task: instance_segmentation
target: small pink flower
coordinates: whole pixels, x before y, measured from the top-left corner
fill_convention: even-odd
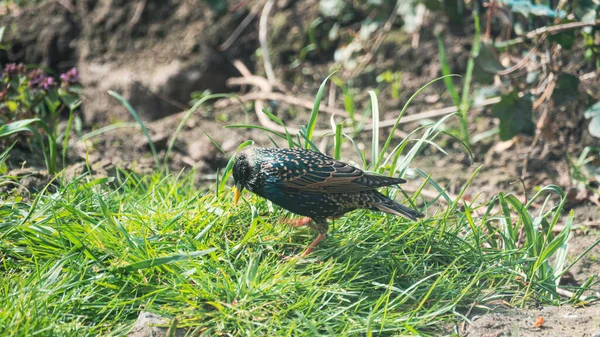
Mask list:
[[[77,68],[74,67],[72,68],[66,72],[60,75],[60,77],[64,85],[68,86],[68,85],[79,82],[80,78],[78,73]]]
[[[45,77],[41,83],[41,87],[45,90],[48,90],[55,85],[55,81],[54,80],[52,77]]]
[[[20,73],[23,73],[25,70],[25,68],[23,64],[21,63],[18,64],[14,63],[10,63],[5,66],[4,71],[9,77],[12,75]]]

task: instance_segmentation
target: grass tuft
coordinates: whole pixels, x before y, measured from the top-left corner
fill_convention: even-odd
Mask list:
[[[4,202],[0,207],[0,308],[0,334],[10,336],[24,335],[73,336],[117,335],[125,333],[142,309],[178,319],[178,327],[214,334],[253,335],[285,335],[292,330],[296,336],[415,333],[436,335],[443,328],[458,322],[469,307],[501,299],[517,304],[538,302],[560,304],[554,287],[565,262],[552,258],[568,244],[568,226],[558,235],[552,236],[552,227],[562,211],[564,196],[549,197],[548,205],[534,217],[528,205],[522,205],[513,196],[501,194],[488,205],[502,205],[497,213],[490,207],[465,205],[464,213],[454,206],[436,212],[420,223],[366,211],[356,211],[335,222],[329,237],[307,261],[284,261],[280,255],[298,253],[312,237],[311,231],[293,230],[277,220],[286,214],[259,197],[248,197],[240,208],[231,209],[232,193],[226,190],[219,194],[194,189],[191,175],[172,176],[161,173],[143,177],[121,172],[116,179],[95,179],[84,175],[52,192],[46,190],[37,197],[34,205],[24,201]],[[525,227],[526,239],[524,246],[517,244],[519,226]],[[549,187],[537,196],[559,192],[553,187]]]
[[[525,205],[515,196],[501,193],[487,202],[468,202],[461,200],[478,170],[453,200],[442,187],[422,170],[414,170],[424,179],[412,197],[403,192],[408,202],[428,215],[418,222],[370,211],[355,211],[333,222],[329,236],[307,260],[284,260],[281,256],[299,253],[314,236],[309,230],[293,230],[279,220],[288,214],[262,198],[248,194],[237,208],[232,208],[233,195],[226,186],[233,163],[231,159],[212,188],[198,191],[194,185],[193,172],[174,175],[161,170],[149,177],[119,170],[115,178],[95,178],[85,173],[71,181],[56,180],[54,189],[45,188],[31,200],[12,195],[0,200],[0,309],[0,336],[119,336],[127,333],[141,310],[155,312],[173,319],[172,327],[188,329],[192,334],[266,336],[438,335],[452,330],[473,307],[486,308],[499,300],[515,305],[567,303],[557,295],[558,280],[578,259],[568,265],[565,260],[574,216],[571,212],[561,232],[552,233],[564,212],[565,194],[555,186],[544,187]],[[390,135],[383,148],[372,146],[372,163],[368,163],[352,138],[342,133],[342,125],[332,120],[335,157],[341,157],[342,135],[352,142],[366,170],[402,177],[415,156],[427,145],[437,147],[433,140],[444,133],[437,129],[450,115],[433,124],[421,126],[387,153],[393,139]],[[313,147],[312,131],[316,122],[311,119],[295,142],[289,134],[271,133],[292,146]],[[420,195],[426,185],[434,188],[439,195],[431,201]],[[376,96],[372,94],[374,132],[378,132]],[[583,291],[579,287],[570,301],[577,302]],[[540,210],[531,206],[538,199],[545,200]],[[443,200],[446,207],[437,207],[436,200]],[[238,151],[254,142],[248,141],[239,146]]]

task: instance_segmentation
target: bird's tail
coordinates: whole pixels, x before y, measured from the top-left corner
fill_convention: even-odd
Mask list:
[[[415,221],[419,218],[424,217],[424,214],[420,212],[407,207],[394,201],[382,194],[376,191],[375,198],[375,202],[371,204],[373,208],[378,210],[384,212],[404,217],[409,219]]]

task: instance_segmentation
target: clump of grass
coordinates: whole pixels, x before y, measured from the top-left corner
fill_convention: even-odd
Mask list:
[[[523,205],[515,196],[502,194],[483,204],[460,202],[471,181],[464,186],[456,200],[452,200],[439,185],[424,173],[423,185],[409,199],[424,200],[419,194],[425,186],[433,186],[449,206],[427,210],[431,202],[423,202],[422,210],[429,214],[420,223],[369,211],[356,211],[336,221],[328,238],[309,259],[286,261],[280,256],[298,253],[313,236],[309,231],[293,230],[278,221],[286,212],[253,195],[237,208],[232,208],[232,194],[225,186],[232,165],[228,165],[212,190],[196,190],[192,173],[173,175],[162,172],[142,177],[120,170],[115,178],[94,178],[85,174],[70,182],[62,182],[54,193],[44,189],[31,201],[4,198],[0,206],[0,308],[0,335],[80,336],[119,335],[126,333],[141,310],[153,311],[174,319],[178,328],[186,328],[191,334],[273,336],[440,334],[452,332],[470,309],[501,299],[518,306],[530,303],[557,304],[565,302],[556,293],[557,280],[568,268],[565,259],[573,215],[568,216],[565,227],[557,236],[552,231],[563,215],[564,194],[554,185],[541,190],[532,200],[546,198],[541,210],[532,211],[531,202]],[[423,146],[432,143],[441,122],[415,130],[422,138],[402,140],[390,151],[375,144],[369,169],[400,176]],[[313,146],[310,122],[301,135],[276,134],[292,146]],[[336,125],[336,147],[344,136]],[[372,95],[372,112],[377,115],[376,96]],[[320,89],[315,107],[323,94]]]
[[[460,320],[471,306],[485,307],[487,302],[503,299],[514,304],[533,302],[561,304],[555,288],[558,277],[565,271],[564,256],[570,230],[568,226],[558,235],[552,236],[552,227],[562,213],[562,204],[544,208],[538,216],[532,216],[527,205],[520,205],[513,196],[500,195],[487,205],[476,207],[467,204],[463,213],[456,203],[418,223],[366,211],[354,212],[336,222],[329,239],[321,245],[309,260],[296,263],[282,260],[280,255],[298,253],[313,234],[308,231],[295,231],[278,222],[284,211],[274,209],[263,199],[252,197],[242,206],[233,210],[231,193],[216,194],[194,189],[192,175],[166,176],[162,173],[144,177],[122,172],[114,181],[82,176],[53,193],[43,191],[33,203],[4,202],[0,208],[3,223],[0,227],[0,307],[0,334],[5,335],[118,335],[126,332],[141,309],[177,318],[178,326],[209,334],[229,333],[235,335],[285,335],[292,330],[296,336],[417,333],[434,334]],[[525,244],[516,244],[521,225],[527,234]],[[493,212],[493,205],[500,205],[501,212]]]

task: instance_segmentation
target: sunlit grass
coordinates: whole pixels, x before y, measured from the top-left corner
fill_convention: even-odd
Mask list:
[[[0,336],[115,336],[127,333],[141,310],[155,312],[168,318],[177,318],[177,327],[203,335],[294,336],[330,335],[335,336],[392,336],[404,334],[452,334],[473,307],[484,308],[499,301],[521,306],[531,303],[559,304],[569,300],[558,296],[556,289],[559,279],[570,266],[565,263],[573,216],[564,212],[565,194],[555,186],[545,187],[525,205],[512,195],[499,194],[492,199],[467,202],[461,199],[476,175],[464,185],[454,200],[423,170],[416,169],[420,185],[414,195],[401,194],[427,216],[418,222],[370,211],[355,211],[335,221],[327,239],[306,259],[283,260],[282,256],[298,254],[315,235],[308,230],[293,230],[280,219],[290,214],[249,193],[237,208],[232,208],[232,194],[227,186],[233,163],[232,159],[212,187],[198,190],[194,183],[193,172],[176,175],[161,171],[147,177],[120,170],[113,178],[95,178],[87,173],[71,181],[57,180],[30,200],[7,194],[0,199]],[[371,94],[374,139],[370,157],[359,151],[363,170],[402,177],[425,146],[436,146],[435,138],[446,134],[437,130],[445,119],[416,129],[404,140],[389,138],[379,148],[377,96]],[[315,149],[312,137],[319,111],[316,107],[299,135],[271,133],[287,145]],[[340,142],[354,139],[342,133],[341,124],[332,122],[335,156],[344,159]],[[430,200],[421,195],[424,187],[438,192],[437,198]],[[554,235],[553,228],[566,216],[564,230]],[[320,89],[314,104],[318,107],[324,91]],[[399,189],[389,188],[385,192],[393,196]],[[283,125],[273,114],[266,112],[274,121]],[[253,143],[249,140],[240,145],[240,149]],[[534,202],[542,203],[541,209],[532,207]]]
[[[328,239],[306,260],[284,260],[281,255],[299,253],[314,234],[307,230],[293,230],[278,220],[287,213],[259,198],[248,195],[238,208],[231,208],[232,194],[227,189],[218,195],[194,189],[192,175],[174,176],[157,175],[144,177],[121,173],[114,181],[83,176],[53,192],[46,191],[40,195],[33,210],[30,203],[4,201],[1,208],[0,241],[0,334],[20,336],[27,335],[69,336],[118,335],[126,332],[141,310],[153,311],[169,317],[178,317],[178,325],[211,334],[226,333],[255,336],[292,334],[297,336],[332,335],[389,335],[414,332],[427,333],[450,329],[470,307],[501,299],[517,304],[530,301],[560,303],[552,285],[562,270],[546,271],[556,265],[544,251],[567,246],[568,232],[558,235],[560,242],[552,244],[547,231],[534,232],[540,257],[533,256],[531,245],[515,246],[508,244],[519,227],[492,227],[495,222],[505,226],[532,221],[526,209],[510,209],[515,200],[502,196],[498,200],[507,213],[494,215],[487,209],[482,217],[474,217],[474,208],[462,213],[455,206],[427,215],[426,220],[416,223],[372,212],[356,211],[336,221]],[[548,210],[541,221],[550,221],[562,212],[560,206]]]

